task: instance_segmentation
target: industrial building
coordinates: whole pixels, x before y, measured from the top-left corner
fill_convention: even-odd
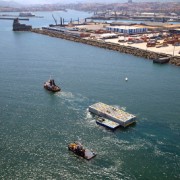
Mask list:
[[[113,32],[116,32],[126,34],[132,34],[145,33],[147,32],[147,28],[141,28],[134,26],[108,26],[107,25],[106,30]]]
[[[24,24],[22,24],[20,23],[18,18],[15,18],[13,22],[13,31],[31,31],[32,27],[32,26]]]
[[[105,33],[98,36],[102,39],[105,39],[118,38],[118,35],[113,33]]]

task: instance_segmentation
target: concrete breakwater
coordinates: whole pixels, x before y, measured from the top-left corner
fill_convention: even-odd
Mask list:
[[[53,37],[69,40],[76,42],[78,42],[94,46],[107,49],[116,51],[120,52],[134,55],[139,57],[143,57],[151,60],[156,59],[167,57],[170,57],[170,59],[169,63],[178,66],[180,66],[180,57],[176,56],[172,57],[173,56],[162,53],[159,53],[147,50],[145,50],[129,46],[120,45],[115,43],[104,42],[102,41],[90,39],[86,39],[79,37],[71,36],[66,34],[62,32],[56,32],[48,30],[42,29],[44,30],[38,29],[32,29],[31,32],[37,33],[50,36]]]
[[[175,66],[180,66],[180,57],[176,56],[175,57],[171,57],[169,63],[172,64],[177,65]]]

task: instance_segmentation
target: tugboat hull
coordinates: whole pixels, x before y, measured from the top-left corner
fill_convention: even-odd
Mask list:
[[[49,91],[53,92],[57,92],[61,90],[59,86],[56,85],[53,79],[52,79],[48,80],[48,81],[44,83],[44,88]]]
[[[45,85],[44,84],[44,88],[49,91],[53,92],[57,92],[61,90],[57,85],[55,88],[53,88],[49,87]]]
[[[103,118],[100,118],[96,120],[96,123],[99,125],[103,126],[112,130],[114,130],[120,126],[121,125],[113,121],[111,121],[107,119]]]
[[[97,154],[92,151],[88,149],[84,148],[77,143],[72,143],[68,145],[68,149],[77,155],[83,157],[85,159],[89,160],[96,156],[96,155]]]

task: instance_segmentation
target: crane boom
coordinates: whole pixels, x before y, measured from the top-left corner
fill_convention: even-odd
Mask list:
[[[57,25],[57,21],[53,15],[52,13],[52,16],[54,20],[56,25]]]

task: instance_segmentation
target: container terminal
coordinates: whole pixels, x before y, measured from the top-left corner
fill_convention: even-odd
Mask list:
[[[89,107],[89,112],[90,112],[101,117],[106,118],[114,122],[115,122],[124,127],[126,127],[135,122],[136,116],[135,116],[120,109],[103,103],[101,102],[99,102],[90,106]]]

